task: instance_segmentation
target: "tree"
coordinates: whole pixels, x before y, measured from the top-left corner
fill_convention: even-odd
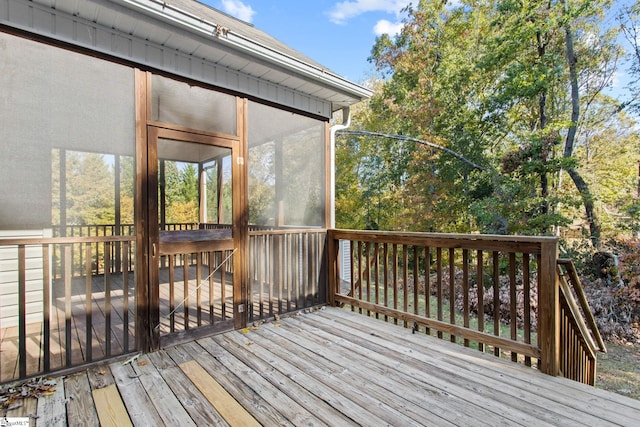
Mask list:
[[[471,0],[450,8],[445,2],[419,2],[415,8],[409,8],[405,26],[400,36],[392,40],[386,35],[378,39],[372,51],[372,59],[386,80],[369,105],[397,133],[437,142],[496,173],[479,174],[464,164],[443,156],[427,157],[417,149],[409,167],[410,175],[423,178],[413,180],[411,193],[429,195],[430,209],[443,220],[444,230],[480,230],[485,232],[550,233],[553,227],[569,222],[558,209],[558,178],[562,170],[567,170],[581,196],[594,241],[598,244],[599,228],[588,184],[580,174],[573,154],[582,113],[609,82],[619,54],[614,32],[602,27],[604,12],[611,3],[607,1],[540,2],[527,0],[505,0],[486,2]]]
[[[630,210],[637,199],[638,187],[638,163],[640,159],[640,137],[637,133],[633,119],[623,111],[612,114],[611,111],[617,108],[618,102],[611,97],[600,95],[593,100],[590,107],[582,117],[580,131],[576,136],[575,158],[581,174],[585,179],[594,195],[594,207],[601,221],[602,233],[603,237],[616,237],[620,229],[634,229]],[[575,189],[568,188],[566,182],[559,191],[568,194],[575,193]]]

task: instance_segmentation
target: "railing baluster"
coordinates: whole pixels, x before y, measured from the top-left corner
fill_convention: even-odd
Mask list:
[[[314,303],[322,303],[326,299],[321,292],[323,288],[325,291],[324,295],[326,295],[327,286],[322,284],[319,280],[328,279],[327,275],[321,273],[321,265],[327,265],[327,269],[329,264],[323,261],[323,257],[327,257],[329,255],[322,249],[325,245],[321,242],[324,240],[326,243],[326,234],[324,234],[325,239],[322,239],[320,233],[314,233],[311,237],[313,250],[310,256],[313,264],[313,268],[311,271],[311,275],[310,280],[312,284],[312,294],[314,297]]]
[[[398,309],[398,244],[393,244],[393,252],[392,256],[393,260],[393,305],[394,311]],[[397,316],[394,320],[394,324],[398,324]]]
[[[413,257],[414,261],[413,270],[413,296],[414,314],[419,314],[419,266],[420,262],[419,255],[419,247],[415,245],[413,247]]]
[[[531,304],[530,264],[530,257],[528,253],[523,253],[523,290],[524,298],[523,296],[524,308],[524,321],[523,330],[525,343],[530,344],[531,342]],[[525,356],[525,366],[531,366],[531,356]]]
[[[366,302],[372,302],[371,293],[371,271],[370,248],[370,243],[366,242],[364,245],[365,274],[366,286]],[[367,316],[370,316],[371,314],[369,310],[367,310]]]
[[[436,286],[437,308],[437,320],[442,321],[443,319],[443,300],[442,277],[442,248],[438,247],[436,250]],[[437,333],[438,338],[443,338],[443,333],[439,330]]]
[[[183,301],[184,323],[184,331],[189,330],[190,326],[189,321],[189,307],[190,303],[189,298],[189,271],[187,259],[188,254],[184,254],[183,270]]]
[[[265,274],[269,282],[268,292],[269,298],[269,316],[275,316],[274,300],[275,298],[279,299],[279,295],[274,295],[275,270],[279,270],[279,269],[276,263],[277,255],[274,248],[274,236],[264,235],[264,247],[268,249],[268,254],[265,252]]]
[[[294,296],[296,304],[296,309],[302,309],[304,306],[303,293],[303,289],[301,281],[301,271],[300,258],[302,249],[301,248],[301,237],[302,237],[300,233],[292,234],[292,257],[293,265],[292,272],[294,276]]]
[[[449,256],[448,254],[449,262],[449,300],[450,324],[454,325],[456,324],[455,299],[455,252],[454,248],[449,248]],[[455,335],[451,334],[450,337],[450,341],[455,343],[456,339]]]
[[[510,327],[511,339],[515,341],[517,340],[517,306],[516,283],[516,254],[513,252],[509,252],[509,269],[510,299]],[[516,362],[518,357],[517,352],[511,351],[511,361]]]
[[[214,279],[213,274],[215,266],[214,265],[215,260],[214,256],[214,252],[207,252],[208,258],[208,277],[209,297],[208,301],[209,311],[209,324],[213,325],[215,322],[215,315],[214,311],[215,307],[215,294]]]
[[[477,281],[477,296],[478,318],[478,331],[484,332],[484,273],[483,250],[477,250],[477,265],[476,269]],[[484,353],[484,343],[478,341],[478,350]]]
[[[128,259],[129,244],[125,240],[122,244],[120,255],[122,261],[121,267],[122,281],[123,303],[123,350],[125,353],[129,351],[129,287],[128,283],[129,271]]]
[[[49,258],[50,251],[49,244],[43,244],[42,247],[43,275],[43,371],[47,373],[50,369],[51,347],[51,295],[51,280],[52,278],[50,273],[51,269]]]
[[[356,292],[355,285],[357,281],[356,276],[357,272],[354,267],[357,262],[356,252],[357,248],[353,241],[352,241],[349,247],[349,252],[351,269],[350,274],[351,278],[350,283],[350,287],[349,296],[354,297]],[[351,311],[355,311],[355,308],[352,304],[350,307]],[[338,285],[338,289],[340,288]]]
[[[493,251],[492,255],[493,259],[492,264],[493,268],[493,327],[495,336],[500,336],[500,314],[501,310],[500,291],[500,276],[499,255],[499,251]],[[494,346],[494,356],[500,356],[500,349],[498,346]]]
[[[428,246],[424,248],[425,258],[425,317],[430,318],[431,316],[431,277],[430,279],[431,271],[431,248]],[[431,329],[428,327],[426,327],[425,333],[431,335]]]
[[[175,273],[175,268],[176,256],[172,254],[166,256],[169,264],[169,313],[170,333],[175,331]]]
[[[402,279],[403,287],[403,308],[404,312],[408,312],[409,289],[408,276],[408,246],[403,244],[402,249],[402,267],[403,281]],[[404,319],[404,328],[408,327],[408,321]]]
[[[389,307],[389,267],[388,269],[389,262],[388,243],[384,242],[383,245],[383,277],[384,275],[383,281],[384,285],[383,303],[385,307]],[[384,317],[385,321],[389,320],[386,314]]]
[[[362,247],[362,242],[358,241],[357,249],[358,269],[358,280],[359,284],[358,289],[358,299],[362,300],[363,296],[362,283],[363,279],[362,262],[363,262],[362,255],[363,252]],[[359,309],[359,313],[362,314],[362,309]]]
[[[463,325],[465,328],[469,328],[470,321],[469,308],[469,249],[463,249],[462,256],[463,273],[462,284],[463,308]],[[464,337],[464,346],[469,348],[469,339]]]
[[[72,270],[72,264],[73,260],[71,255],[72,249],[72,245],[68,244],[64,246],[65,260],[64,272],[65,306],[65,358],[66,366],[69,367],[72,365],[72,349],[71,336],[72,338],[71,329],[72,320],[71,305],[71,292]]]
[[[284,262],[285,260],[285,266],[284,270],[286,279],[285,282],[287,294],[286,302],[287,312],[292,310],[292,298],[293,276],[293,256],[292,241],[291,234],[287,234],[284,236],[285,242],[285,249],[286,247]]]
[[[87,362],[91,362],[93,360],[92,349],[93,345],[92,340],[92,301],[93,297],[92,286],[92,278],[93,280],[91,261],[91,245],[86,243],[84,252],[85,266],[85,329],[86,327],[85,334],[86,358]]]
[[[541,254],[536,254],[536,267],[538,271],[537,278],[536,287],[538,295],[537,331],[538,333],[538,343],[541,343],[540,337],[541,327],[541,317],[544,313],[544,311],[540,306],[541,298],[541,294],[543,291],[541,284],[542,282],[542,278],[540,272],[540,267],[542,263],[542,258]],[[537,361],[537,367],[542,370],[542,356]],[[561,331],[557,331],[558,333]]]
[[[380,280],[379,267],[380,269],[379,258],[380,254],[379,249],[379,243],[375,242],[374,245],[374,279],[375,301],[376,305],[380,304]],[[379,313],[375,312],[375,318],[379,318]]]
[[[230,254],[226,252],[220,252],[220,266],[219,270],[220,272],[221,294],[221,319],[222,321],[226,320],[227,316],[227,307],[226,300],[227,296],[226,291],[226,279],[227,263],[222,261]]]
[[[26,331],[26,249],[24,244],[18,245],[18,331],[19,365],[19,372],[20,378],[26,377],[27,371]]]
[[[103,248],[104,254],[104,282],[105,304],[105,349],[106,357],[110,357],[112,353],[111,352],[111,289],[111,259],[109,255],[111,252],[111,242],[106,241]]]
[[[202,290],[200,285],[201,283],[201,258],[199,253],[196,259],[196,290],[197,318],[197,325],[200,326],[202,325]]]

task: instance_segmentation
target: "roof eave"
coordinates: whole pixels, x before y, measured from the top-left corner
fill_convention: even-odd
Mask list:
[[[184,11],[158,0],[115,0],[130,8],[153,18],[168,21],[176,26],[205,38],[226,46],[263,62],[269,63],[292,72],[295,75],[318,84],[354,99],[355,103],[371,97],[374,92],[358,84],[352,82],[326,69],[305,62],[236,33],[231,29],[225,28]],[[337,110],[345,105],[336,105]]]

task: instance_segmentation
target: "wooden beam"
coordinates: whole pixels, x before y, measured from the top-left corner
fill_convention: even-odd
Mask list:
[[[147,171],[147,128],[148,94],[147,73],[135,68],[134,80],[135,92],[136,136],[135,175],[135,227],[136,237],[135,300],[137,305],[135,310],[136,322],[136,346],[139,350],[148,351],[152,346],[152,328],[149,317],[149,290],[148,286],[149,276],[149,264],[147,256],[148,242],[148,217],[147,204],[148,196],[146,175]]]

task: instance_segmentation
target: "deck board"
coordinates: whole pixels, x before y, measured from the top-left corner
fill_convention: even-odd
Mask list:
[[[148,355],[160,373],[175,395],[180,397],[182,403],[189,415],[198,426],[229,426],[224,419],[218,412],[211,410],[209,400],[198,391],[190,380],[165,351],[162,350]]]
[[[100,389],[93,390],[92,394],[101,426],[125,427],[132,426],[132,424],[124,404],[119,394],[119,391],[115,385],[113,384]]]
[[[339,324],[339,328],[330,330],[337,334],[339,330],[350,326],[360,328],[360,336],[369,341],[368,328],[376,327],[376,334],[380,336],[382,343],[399,342],[405,346],[408,341],[415,350],[413,354],[418,355],[428,363],[429,359],[437,359],[439,368],[447,370],[454,375],[466,377],[484,385],[493,384],[494,389],[499,389],[501,398],[515,396],[533,404],[527,406],[526,409],[542,420],[549,418],[553,424],[561,417],[565,422],[580,425],[585,411],[596,418],[603,417],[601,422],[610,422],[621,425],[633,424],[632,419],[627,415],[630,402],[635,404],[637,401],[573,381],[567,381],[561,378],[553,378],[535,371],[535,375],[520,365],[484,354],[478,355],[476,351],[466,348],[443,346],[430,346],[428,341],[420,338],[420,335],[406,334],[399,338],[394,326],[386,323],[382,325],[370,318],[360,319],[359,315],[345,311],[331,312],[331,319],[324,313],[318,313],[331,321]],[[566,393],[557,394],[559,385]],[[586,407],[580,400],[590,402]],[[359,319],[358,323],[351,322],[353,318]],[[528,384],[523,389],[522,383]],[[479,386],[475,384],[474,391]],[[308,322],[313,324],[313,319]]]
[[[407,333],[402,340],[395,340],[396,336],[384,334],[382,329],[376,331],[375,335],[371,335],[371,325],[366,322],[362,325],[348,326],[346,322],[338,324],[337,326],[327,326],[329,332],[341,336],[346,336],[370,352],[371,358],[382,364],[386,363],[378,355],[390,355],[401,367],[395,369],[402,372],[401,382],[416,380],[420,383],[426,382],[435,387],[431,395],[443,394],[449,398],[455,397],[475,404],[467,409],[481,417],[498,417],[509,422],[527,425],[555,425],[559,420],[554,414],[537,405],[528,405],[524,408],[519,405],[519,400],[532,398],[523,390],[513,389],[490,377],[480,378],[470,374],[463,368],[452,366],[450,357],[444,357],[427,348],[417,350],[408,345]]]
[[[479,425],[599,425],[634,426],[640,418],[640,401],[635,400],[561,378],[550,377],[530,368],[423,334],[413,334],[410,329],[337,308],[328,308],[263,324],[245,331],[233,331],[164,349],[150,355],[143,355],[127,364],[112,362],[91,369],[80,375],[58,380],[70,395],[91,388],[93,397],[107,394],[129,412],[115,423],[132,421],[134,425],[233,425],[233,420],[224,421],[222,405],[239,405],[244,408],[240,413],[249,414],[262,425]],[[93,406],[101,407],[110,400],[94,397]],[[67,416],[72,420],[73,405],[67,404]],[[91,405],[90,395],[81,405]],[[38,403],[38,412],[46,406]],[[223,403],[216,400],[225,395]]]
[[[112,363],[109,367],[121,396],[123,400],[130,418],[134,425],[148,424],[149,425],[162,425],[163,421],[146,390],[138,378],[139,373],[135,371],[132,364]]]
[[[67,425],[75,427],[99,427],[99,422],[95,407],[91,395],[91,387],[86,372],[82,372],[67,377],[64,382],[64,386],[67,403]]]
[[[208,375],[202,366],[195,361],[190,361],[178,365],[184,373],[213,406],[226,422],[233,426],[259,426],[260,424],[214,379]]]

